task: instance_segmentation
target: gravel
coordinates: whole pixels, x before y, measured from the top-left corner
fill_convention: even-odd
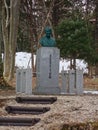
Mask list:
[[[51,104],[33,104],[29,104],[28,106],[32,107],[33,106],[37,107],[41,106],[46,107],[46,106],[51,108],[50,111],[47,112],[43,114],[37,115],[28,115],[22,114],[24,115],[15,114],[17,115],[11,114],[7,114],[7,112],[5,110],[5,106],[10,105],[26,106],[28,105],[26,104],[19,104],[14,100],[15,96],[7,96],[6,99],[1,96],[0,97],[0,103],[2,104],[0,108],[0,115],[3,116],[12,117],[12,116],[16,117],[33,118],[41,118],[41,121],[33,126],[29,127],[4,126],[0,126],[0,130],[61,130],[63,125],[66,124],[79,123],[94,122],[98,122],[98,95],[83,95],[81,96],[57,96],[57,100],[55,103]],[[39,98],[41,96],[40,94]]]

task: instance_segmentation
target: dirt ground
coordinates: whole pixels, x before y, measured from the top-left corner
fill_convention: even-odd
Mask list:
[[[15,79],[9,83],[13,85],[12,89],[1,89],[0,92],[0,116],[15,117],[19,117],[30,118],[28,117],[35,118],[40,118],[41,120],[40,122],[33,126],[29,127],[4,126],[0,126],[0,130],[64,130],[63,127],[64,125],[68,124],[72,125],[73,124],[79,123],[78,124],[84,123],[88,123],[89,124],[97,122],[98,123],[98,95],[82,95],[80,96],[76,95],[72,96],[62,95],[61,96],[55,95],[57,97],[57,101],[54,103],[50,105],[45,105],[37,104],[39,105],[29,104],[28,106],[34,106],[38,107],[41,106],[50,107],[50,111],[46,113],[39,115],[30,115],[22,114],[24,115],[16,114],[8,114],[5,109],[6,106],[11,105],[26,106],[28,105],[26,104],[20,104],[15,101],[15,97],[18,96],[28,96],[24,94],[16,94],[15,89]],[[98,78],[94,79],[84,78],[84,90],[98,90]],[[90,124],[89,127],[89,128],[84,130],[93,130],[93,128],[92,129]],[[29,95],[32,96],[38,96],[40,97],[41,95]],[[98,125],[97,123],[97,127],[94,130],[98,130]],[[35,79],[33,79],[33,84],[35,84]],[[54,95],[50,95],[48,96],[52,96]],[[46,96],[47,95],[42,95],[44,96]],[[83,130],[85,129],[80,129]],[[77,130],[76,128],[75,130]]]
[[[84,89],[89,90],[95,91],[93,90],[98,91],[98,78],[84,78]]]

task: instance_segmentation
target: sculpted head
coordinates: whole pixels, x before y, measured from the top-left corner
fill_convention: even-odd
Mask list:
[[[46,37],[50,38],[50,37],[52,33],[52,31],[50,27],[46,27],[45,30]]]
[[[44,30],[46,35],[41,38],[39,42],[40,43],[42,47],[55,47],[56,46],[56,42],[54,38],[50,36],[52,35],[52,29],[50,27],[46,27]]]

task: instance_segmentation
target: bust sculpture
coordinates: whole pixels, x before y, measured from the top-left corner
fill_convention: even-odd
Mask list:
[[[55,47],[56,46],[56,42],[55,39],[50,35],[52,35],[52,31],[50,27],[46,27],[45,29],[45,33],[46,35],[41,38],[39,42],[40,43],[42,47]]]

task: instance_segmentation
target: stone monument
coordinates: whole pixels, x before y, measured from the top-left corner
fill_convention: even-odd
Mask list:
[[[60,52],[58,48],[54,46],[56,46],[56,44],[55,40],[52,36],[51,38],[52,31],[50,27],[46,27],[45,30],[46,35],[40,39],[40,43],[42,47],[37,50],[37,65],[36,69],[37,73],[37,79],[36,86],[37,84],[35,92],[41,94],[58,94],[60,93],[59,82],[59,62]]]
[[[28,69],[17,69],[16,72],[16,93],[23,93],[28,94],[32,94],[32,69],[30,68],[26,68]]]
[[[81,70],[69,70],[68,72],[64,71],[61,72],[62,76],[61,75],[62,80],[61,93],[64,94],[76,94],[80,95],[83,94],[83,71]]]

